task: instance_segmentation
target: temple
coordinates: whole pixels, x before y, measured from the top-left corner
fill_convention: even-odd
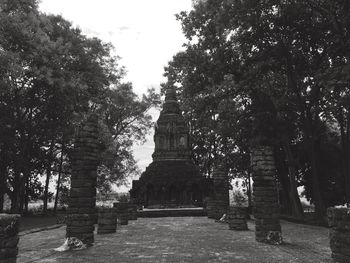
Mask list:
[[[147,207],[168,207],[191,206],[201,206],[204,197],[208,195],[210,188],[210,184],[207,178],[200,175],[199,171],[192,161],[191,156],[189,131],[182,114],[176,96],[176,92],[173,88],[168,88],[166,94],[163,108],[155,125],[155,132],[154,136],[155,148],[153,155],[153,161],[142,174],[139,180],[134,180],[130,192],[130,197],[138,204]]]

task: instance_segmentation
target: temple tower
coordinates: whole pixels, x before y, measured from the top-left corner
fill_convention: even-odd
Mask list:
[[[130,195],[137,203],[149,207],[191,205],[202,205],[203,196],[207,196],[209,184],[206,178],[202,177],[193,162],[191,158],[189,131],[182,114],[176,96],[176,91],[172,88],[168,88],[166,92],[163,108],[155,125],[155,133],[154,135],[155,149],[152,155],[153,161],[146,169],[141,176],[139,180],[134,180]]]
[[[155,150],[152,156],[154,161],[177,160],[188,161],[190,160],[189,139],[189,131],[186,125],[183,117],[180,110],[179,105],[176,99],[176,94],[174,89],[168,89],[166,93],[165,100],[160,116],[155,126],[154,143],[155,141]]]

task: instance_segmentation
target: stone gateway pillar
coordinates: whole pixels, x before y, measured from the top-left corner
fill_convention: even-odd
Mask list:
[[[68,237],[74,237],[80,239],[85,245],[91,245],[94,241],[94,225],[97,213],[95,206],[96,202],[96,184],[97,176],[98,154],[98,120],[97,115],[93,114],[88,117],[88,118],[82,125],[79,130],[75,141],[72,165],[71,186],[69,200],[66,235]]]
[[[229,208],[229,185],[227,172],[225,170],[225,166],[222,164],[217,164],[214,168],[213,175],[214,197],[212,201],[210,202],[213,202],[213,208],[215,209],[214,216],[215,219],[219,219],[225,214],[227,215]]]
[[[281,229],[279,218],[279,212],[277,194],[276,186],[274,178],[276,171],[273,154],[273,148],[269,146],[258,146],[253,149],[251,159],[252,163],[253,181],[253,213],[255,218],[256,232],[255,230],[256,237],[256,241],[274,244],[279,244],[282,242]]]
[[[329,234],[330,246],[332,253],[331,255],[335,262],[344,263],[350,262],[350,208],[331,208],[333,207],[327,209],[327,214],[329,226],[331,227]]]
[[[20,216],[12,214],[0,214],[0,263],[15,263],[18,252],[17,245],[19,241],[18,232],[19,224],[19,220]]]
[[[116,209],[112,208],[99,208],[98,211],[98,229],[97,233],[100,234],[104,234],[115,233],[117,229],[117,216]]]

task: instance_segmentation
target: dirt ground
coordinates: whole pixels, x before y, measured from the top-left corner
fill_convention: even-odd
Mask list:
[[[254,223],[249,221],[249,231],[234,231],[228,230],[228,224],[217,223],[205,217],[168,217],[164,218],[142,218],[135,221],[130,221],[128,226],[118,226],[117,234],[95,235],[95,243],[92,247],[79,251],[57,252],[53,250],[63,244],[65,235],[65,227],[30,234],[22,236],[19,245],[19,253],[17,262],[25,263],[34,262],[62,262],[66,263],[75,262],[105,262],[109,263],[116,262],[257,262],[261,263],[288,262],[308,262],[312,263],[331,262],[327,228],[293,223],[282,221],[282,228],[284,244],[279,246],[268,245],[256,242],[254,234]]]

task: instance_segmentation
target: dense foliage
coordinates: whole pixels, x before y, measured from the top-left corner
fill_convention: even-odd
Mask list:
[[[275,146],[278,179],[283,190],[281,196],[293,215],[299,217],[303,217],[297,186],[305,186],[305,196],[313,202],[318,216],[324,215],[326,206],[338,204],[350,203],[350,96],[349,81],[350,5],[348,1],[340,0],[331,1],[327,0],[266,0],[205,0],[193,2],[193,11],[183,12],[177,16],[182,25],[184,34],[188,40],[185,44],[186,50],[175,55],[165,70],[167,81],[162,87],[175,86],[180,92],[183,109],[187,120],[190,124],[194,148],[194,158],[206,174],[210,175],[215,160],[224,159],[231,175],[249,177],[249,159],[250,149],[258,144],[269,144]]]
[[[153,89],[141,99],[133,92],[131,83],[123,83],[124,69],[118,65],[118,57],[114,56],[113,46],[96,38],[88,38],[81,33],[80,29],[74,27],[61,16],[47,15],[38,11],[38,2],[34,0],[2,0],[0,4],[0,153],[0,211],[2,210],[4,193],[8,194],[11,200],[11,211],[20,212],[27,208],[29,200],[38,198],[42,195],[44,202],[44,212],[47,208],[47,201],[50,196],[49,190],[50,181],[54,175],[58,176],[56,197],[60,196],[60,191],[65,192],[64,183],[69,182],[70,166],[70,155],[74,142],[74,132],[88,113],[94,111],[100,115],[100,126],[101,156],[99,172],[99,188],[101,192],[111,190],[111,185],[124,183],[126,177],[137,172],[136,164],[131,149],[134,142],[142,142],[152,124],[151,116],[147,112],[159,99]],[[41,175],[46,177],[44,185],[38,179]]]

